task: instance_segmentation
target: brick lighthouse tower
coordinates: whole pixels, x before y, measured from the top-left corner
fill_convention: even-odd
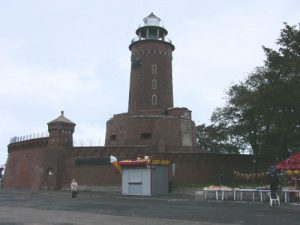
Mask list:
[[[129,48],[131,51],[131,68],[129,102],[128,113],[134,113],[143,112],[149,110],[156,110],[161,111],[173,107],[173,97],[172,74],[172,53],[175,47],[170,41],[166,41],[167,30],[160,26],[160,18],[156,17],[152,12],[149,16],[144,19],[144,25],[136,30],[138,38],[133,40]]]
[[[196,145],[195,136],[195,125],[191,118],[191,111],[186,108],[174,107],[173,98],[172,67],[172,53],[175,48],[171,41],[166,39],[168,32],[165,28],[160,25],[161,19],[152,13],[144,19],[144,25],[140,27],[136,30],[137,37],[133,39],[129,47],[131,54],[131,62],[130,85],[128,109],[128,113],[114,115],[111,119],[107,121],[105,146],[147,146],[149,150],[162,152],[182,150],[182,148],[191,148]]]

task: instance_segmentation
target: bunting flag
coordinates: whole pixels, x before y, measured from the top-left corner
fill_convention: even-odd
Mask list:
[[[243,173],[238,171],[234,171],[233,173],[236,178],[242,180],[248,180],[246,181],[257,179],[263,179],[265,178],[267,174],[266,172],[250,173]]]

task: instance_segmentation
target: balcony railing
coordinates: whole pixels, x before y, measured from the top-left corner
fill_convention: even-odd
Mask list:
[[[142,38],[136,37],[137,38],[133,38],[131,41],[131,43],[138,42],[136,41],[151,40],[155,40],[162,41],[172,44],[172,41],[171,40],[167,38],[163,39],[163,38],[150,37],[146,38]]]

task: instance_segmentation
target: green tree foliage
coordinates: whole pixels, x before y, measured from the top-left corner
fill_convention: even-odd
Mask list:
[[[235,139],[231,138],[230,133],[226,130],[227,128],[221,124],[216,126],[215,125],[211,125],[207,126],[204,124],[202,124],[196,127],[197,131],[196,130],[197,136],[197,140],[198,142],[202,147],[210,152],[219,153],[228,153],[235,154],[239,153],[238,143],[235,142]]]
[[[278,50],[263,47],[266,54],[265,66],[256,68],[244,81],[230,87],[227,93],[227,101],[225,106],[216,109],[211,117],[212,125],[208,126],[202,125],[198,126],[197,132],[199,144],[205,143],[208,148],[215,147],[221,150],[214,149],[215,152],[238,152],[231,150],[237,148],[242,151],[247,149],[256,156],[261,155],[265,155],[270,157],[275,160],[280,160],[289,156],[289,150],[295,151],[300,151],[300,30],[295,26],[290,26],[286,23],[277,42]],[[228,146],[224,149],[222,146]]]

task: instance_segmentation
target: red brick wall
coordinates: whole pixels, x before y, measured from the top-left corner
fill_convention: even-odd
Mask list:
[[[70,152],[70,147],[48,147],[49,138],[40,138],[11,144],[8,147],[8,157],[4,176],[3,185],[4,188],[17,188],[40,189],[38,188],[56,189],[60,189],[60,180],[63,173],[63,167],[65,162],[65,158]],[[50,169],[55,173],[51,176],[48,175],[48,170]]]
[[[81,185],[91,186],[112,185],[121,185],[121,176],[111,165],[105,166],[94,165],[94,166],[83,165],[81,166],[75,165],[75,160],[79,158],[102,157],[107,157],[110,155],[116,155],[120,160],[127,159],[135,159],[139,157],[143,158],[144,155],[152,156],[153,159],[168,159],[177,166],[176,167],[175,176],[172,176],[172,167],[170,166],[170,181],[189,183],[219,183],[219,174],[223,173],[225,182],[234,182],[233,170],[236,170],[247,173],[254,173],[253,157],[248,155],[226,155],[203,153],[147,153],[146,149],[132,149],[128,148],[123,150],[118,149],[118,147],[104,148],[99,148],[95,147],[94,149],[88,148],[76,149],[66,161],[66,164],[62,182],[64,187],[68,187],[71,180],[74,176],[78,180]],[[257,171],[266,171],[266,170],[270,164],[267,160],[262,159],[257,162],[256,167]],[[135,153],[130,153],[132,151]]]
[[[246,173],[254,173],[256,169],[256,171],[261,172],[265,172],[271,164],[269,160],[264,158],[256,159],[256,163],[254,166],[253,156],[249,155],[236,155],[222,154],[200,153],[152,153],[153,158],[162,159],[168,159],[175,163],[176,167],[175,176],[171,176],[170,179],[174,181],[181,182],[195,183],[196,182],[218,182],[219,176],[221,172],[224,176],[224,182],[234,182],[235,178],[232,172],[235,170]]]
[[[112,165],[88,165],[76,166],[75,163],[75,158],[71,158],[66,161],[66,167],[62,181],[62,187],[68,188],[71,182],[72,178],[76,178],[76,179],[80,185],[90,186],[121,185],[121,175],[114,169]]]
[[[68,159],[66,159],[64,167],[65,169],[63,175],[62,183],[62,187],[68,188],[70,184],[72,178],[76,178],[76,179],[80,185],[91,186],[114,185],[121,185],[121,175],[117,171],[112,165],[76,165],[75,163],[76,159],[99,158],[109,158],[111,154],[116,157],[120,160],[129,159],[135,159],[138,157],[144,157],[146,154],[146,148],[142,147],[89,147],[77,147],[72,149],[73,150]]]
[[[168,159],[176,165],[175,176],[170,176],[171,181],[190,183],[203,182],[205,183],[210,182],[214,183],[218,182],[219,173],[224,173],[224,182],[230,182],[234,181],[233,171],[236,170],[247,173],[254,173],[253,157],[248,155],[228,155],[201,153],[194,149],[193,152],[171,152],[165,153],[151,152],[145,147],[123,147],[119,146],[111,147],[76,147],[72,148],[62,147],[41,147],[29,148],[19,144],[20,148],[10,145],[8,159],[4,177],[3,188],[22,188],[35,189],[44,188],[51,189],[68,188],[72,178],[76,178],[80,185],[90,186],[113,185],[121,185],[121,175],[119,175],[112,165],[81,165],[75,164],[76,159],[107,158],[111,155],[117,156],[118,160],[142,158],[146,155],[150,156],[154,159]],[[265,171],[270,164],[266,159],[257,159],[256,166],[257,171]],[[47,174],[47,168],[53,168],[54,172],[53,177]]]
[[[44,154],[47,148],[43,147],[45,148],[40,148],[24,149],[16,151],[12,151],[8,154],[8,158],[5,171],[3,183],[3,187],[16,188],[23,188],[36,189],[40,188],[41,183],[44,176],[45,170],[43,163],[44,163]]]

